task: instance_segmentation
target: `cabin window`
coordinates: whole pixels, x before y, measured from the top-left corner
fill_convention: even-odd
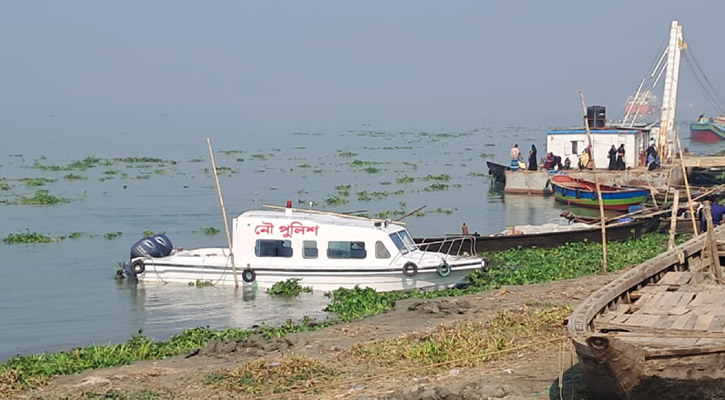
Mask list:
[[[381,241],[377,241],[376,243],[375,252],[376,258],[390,258],[390,253],[385,246]]]
[[[364,242],[336,241],[332,241],[328,243],[327,256],[331,259],[364,259],[367,255]]]
[[[570,154],[579,154],[578,147],[578,141],[571,141],[571,150]]]
[[[318,250],[316,241],[303,241],[303,257],[306,258],[317,258],[318,256]]]
[[[402,254],[405,254],[409,252],[403,241],[398,234],[399,233],[392,233],[394,234],[390,234],[390,237],[393,242]]]
[[[292,257],[293,253],[290,240],[256,240],[255,255],[258,257],[283,257],[287,258]]]

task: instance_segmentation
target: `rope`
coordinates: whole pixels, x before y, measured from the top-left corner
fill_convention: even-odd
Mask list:
[[[286,396],[298,394],[303,394],[309,391],[336,388],[346,385],[346,386],[369,381],[384,377],[388,377],[396,375],[444,366],[474,359],[481,357],[478,355],[472,355],[472,356],[451,360],[423,366],[418,366],[400,370],[400,369],[386,371],[380,374],[346,381],[330,383],[326,384],[282,393],[278,393],[257,397],[250,398],[253,400],[259,400],[277,398],[281,396]],[[536,346],[539,346],[560,341],[565,341],[569,339],[568,335],[558,337],[511,348],[487,353],[485,357],[493,356],[503,354]]]

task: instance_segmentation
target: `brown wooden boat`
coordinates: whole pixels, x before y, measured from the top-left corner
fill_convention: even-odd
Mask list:
[[[420,250],[441,252],[452,254],[462,253],[466,252],[470,254],[502,251],[514,248],[529,248],[534,247],[546,249],[557,247],[568,243],[586,241],[597,242],[601,243],[601,228],[597,225],[592,225],[591,228],[525,234],[501,235],[492,235],[488,236],[476,234],[468,235],[452,234],[440,237],[413,238]],[[643,218],[611,224],[607,226],[607,241],[620,241],[639,237],[645,233],[656,231],[660,223],[660,217],[656,215],[648,218]]]
[[[568,330],[572,338],[586,382],[596,398],[605,400],[672,399],[725,399],[725,290],[716,239],[725,239],[725,226],[720,226],[690,240],[621,274],[611,283],[596,291],[575,309],[568,322]]]

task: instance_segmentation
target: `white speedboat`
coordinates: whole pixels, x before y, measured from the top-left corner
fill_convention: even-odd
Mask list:
[[[293,278],[300,279],[300,284],[318,290],[328,291],[340,288],[369,287],[382,291],[417,289],[442,289],[462,282],[466,276],[475,270],[488,267],[485,260],[474,255],[454,255],[420,250],[403,224],[399,222],[374,220],[362,217],[288,208],[281,210],[254,210],[245,212],[232,220],[232,252],[228,248],[172,249],[169,239],[162,235],[142,239],[133,246],[131,264],[134,273],[139,280],[184,283],[201,281],[216,284],[235,284],[234,270],[240,283],[255,285],[261,288],[268,288],[278,282]]]

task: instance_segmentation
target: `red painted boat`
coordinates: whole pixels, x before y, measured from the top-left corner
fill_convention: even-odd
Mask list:
[[[723,116],[712,118],[701,116],[697,121],[690,124],[691,140],[695,142],[704,143],[716,143],[725,140],[725,116]]]

